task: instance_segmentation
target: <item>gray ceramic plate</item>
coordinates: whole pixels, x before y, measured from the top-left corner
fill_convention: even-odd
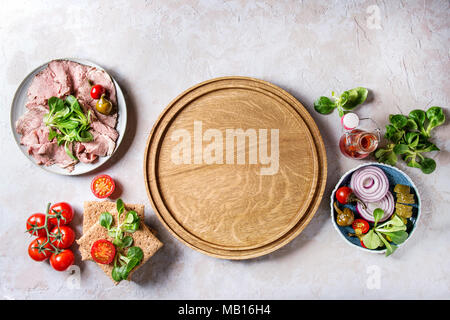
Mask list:
[[[20,144],[20,136],[15,129],[15,124],[19,117],[26,112],[25,104],[27,100],[27,91],[35,75],[45,68],[46,68],[49,62],[47,62],[34,70],[22,81],[15,94],[12,104],[10,118],[12,131],[15,139],[19,147],[27,158],[41,168],[54,173],[64,175],[80,175],[94,170],[102,165],[111,158],[114,153],[118,148],[122,140],[126,130],[127,118],[127,109],[125,99],[122,90],[116,81],[111,77],[116,89],[117,96],[118,118],[118,122],[116,128],[119,134],[118,140],[116,142],[116,146],[111,156],[101,157],[95,163],[89,164],[79,162],[75,166],[74,170],[70,172],[56,165],[49,166],[37,165],[34,158],[28,154],[26,147]],[[71,58],[57,59],[59,60],[70,60],[82,64],[95,67],[101,70],[105,70],[96,64],[86,60]]]

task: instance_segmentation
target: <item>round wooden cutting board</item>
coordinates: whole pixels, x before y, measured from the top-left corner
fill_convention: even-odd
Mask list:
[[[198,251],[217,257],[229,259],[245,259],[260,256],[273,251],[288,243],[302,231],[312,218],[321,200],[326,183],[327,167],[325,149],[320,133],[312,118],[299,101],[282,89],[265,81],[242,77],[225,77],[207,81],[187,90],[170,103],[160,116],[150,133],[145,154],[144,171],[148,195],[155,211],[162,222],[179,240]]]

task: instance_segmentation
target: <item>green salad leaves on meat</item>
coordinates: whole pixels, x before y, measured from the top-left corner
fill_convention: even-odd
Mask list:
[[[78,160],[73,154],[70,147],[72,142],[88,142],[93,140],[93,135],[89,132],[91,115],[90,111],[85,115],[77,99],[73,95],[69,95],[63,100],[56,97],[52,97],[48,99],[49,113],[43,116],[45,125],[49,127],[49,142],[55,138],[60,147],[63,143],[66,152],[73,160]]]

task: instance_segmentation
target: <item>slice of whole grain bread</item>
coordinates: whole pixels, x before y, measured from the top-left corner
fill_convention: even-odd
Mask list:
[[[109,201],[85,201],[84,204],[83,223],[82,227],[83,231],[83,234],[89,230],[89,228],[96,224],[99,220],[100,215],[104,212],[110,212],[114,218],[117,212],[116,207],[116,203]],[[140,218],[144,219],[144,205],[134,204],[125,204],[125,210],[128,211],[132,210],[136,211]]]
[[[89,201],[84,203],[83,236],[77,240],[82,258],[82,260],[92,260],[90,252],[92,246],[94,242],[100,239],[106,239],[112,241],[112,238],[108,236],[107,230],[98,223],[100,214],[108,211],[113,217],[114,221],[113,225],[116,225],[116,220],[117,212],[115,203],[106,201],[104,202]],[[133,238],[133,246],[137,246],[141,248],[144,254],[142,262],[131,271],[128,277],[128,281],[134,272],[148,261],[163,245],[155,236],[151,231],[151,229],[144,224],[144,205],[132,204],[125,204],[125,211],[135,210],[140,218],[140,226],[138,230],[132,234],[130,234]],[[111,274],[113,267],[113,263],[107,265],[98,263],[102,270],[117,284],[117,282],[112,279]],[[124,218],[125,212],[122,216]]]

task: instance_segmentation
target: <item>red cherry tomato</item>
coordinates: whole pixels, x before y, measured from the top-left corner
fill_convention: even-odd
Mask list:
[[[100,99],[103,93],[104,95],[105,91],[105,90],[103,86],[97,84],[97,85],[92,86],[90,94],[93,99]]]
[[[45,229],[44,228],[38,229],[36,228],[44,227],[45,225],[45,215],[41,213],[35,213],[28,218],[26,224],[27,231],[34,236],[43,237],[47,237],[47,234]],[[49,224],[48,222],[49,227],[49,231],[52,227],[50,223]]]
[[[361,244],[361,245],[363,248],[367,248],[364,244],[362,240],[360,240]]]
[[[75,233],[71,227],[67,226],[60,226],[59,230],[58,232],[58,227],[54,227],[52,231],[51,230],[50,240],[54,246],[55,246],[60,249],[65,249],[70,247],[73,243],[75,239]]]
[[[52,254],[50,258],[50,263],[55,270],[60,271],[64,271],[74,263],[75,259],[74,255],[72,251],[68,249],[64,249],[63,251],[57,254]]]
[[[66,225],[70,223],[72,221],[74,213],[72,208],[68,203],[64,202],[59,202],[61,203],[56,203],[50,207],[49,214],[52,215],[57,215],[61,218],[60,219],[59,225]],[[57,217],[53,217],[48,219],[48,220],[52,225],[57,226]]]
[[[362,234],[364,234],[368,232],[370,227],[368,222],[362,219],[355,219],[352,224],[352,227],[355,231],[360,230]]]
[[[53,249],[49,243],[45,244],[47,245],[41,246],[47,241],[47,237],[40,237],[38,238],[37,238],[31,242],[28,248],[28,253],[31,258],[36,261],[43,261],[50,257],[53,253],[49,250]]]
[[[353,193],[352,189],[346,186],[339,188],[336,193],[336,197],[337,201],[341,203],[341,204],[345,204],[349,203],[350,198]]]
[[[94,195],[98,198],[104,198],[108,197],[114,192],[115,188],[115,183],[113,179],[109,176],[105,174],[96,177],[92,180],[91,185],[91,189]]]
[[[101,264],[108,264],[112,262],[115,256],[116,250],[114,244],[109,241],[104,239],[100,239],[95,242],[92,246],[91,251],[91,255],[94,260],[95,261]]]

